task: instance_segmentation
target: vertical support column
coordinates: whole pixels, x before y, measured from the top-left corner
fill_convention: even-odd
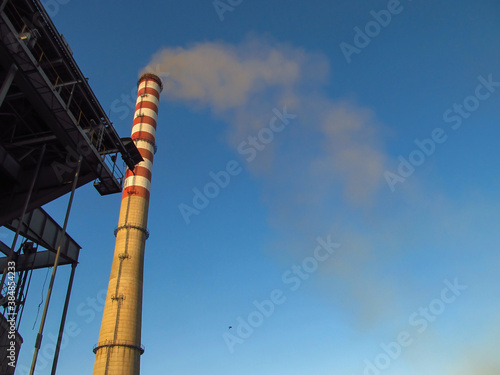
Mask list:
[[[159,99],[162,88],[161,80],[156,75],[146,74],[139,79],[138,92],[131,137],[144,160],[136,166],[133,171],[126,170],[118,227],[115,232],[116,236],[115,250],[99,338],[98,345],[93,349],[96,355],[93,375],[138,375],[140,371],[140,356],[144,351],[141,342],[143,273],[145,242],[148,236],[147,223],[151,180]]]
[[[37,337],[31,366],[30,375],[34,375],[38,354],[42,343],[44,326],[48,310],[57,269],[62,246],[66,231],[73,200],[79,177],[83,157],[80,154],[75,174],[73,178],[72,188],[68,204],[64,222],[62,230],[59,235],[57,251],[52,271],[43,312],[42,314],[39,331]]]
[[[67,290],[63,312],[61,319],[60,327],[54,356],[52,370],[50,375],[56,375],[56,371],[60,350],[62,340],[64,332],[65,325],[71,292],[77,263],[71,263],[71,272]]]

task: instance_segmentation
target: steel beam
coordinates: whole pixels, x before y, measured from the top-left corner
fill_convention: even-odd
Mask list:
[[[18,67],[14,64],[12,64],[8,71],[0,89],[0,107],[1,107],[6,96],[10,88],[16,74],[18,70]]]

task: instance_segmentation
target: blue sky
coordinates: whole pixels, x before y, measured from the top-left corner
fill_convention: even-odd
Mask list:
[[[498,146],[500,114],[500,28],[498,21],[500,6],[494,1],[431,2],[426,0],[333,2],[243,1],[223,2],[233,9],[219,16],[212,1],[66,1],[45,1],[56,26],[68,41],[81,68],[121,136],[129,136],[133,114],[126,97],[134,99],[138,75],[148,64],[165,79],[157,132],[158,151],[155,157],[145,262],[142,373],[193,374],[365,374],[492,375],[500,372],[500,362],[492,348],[499,347],[498,323],[499,207]],[[102,291],[107,288],[121,197],[100,197],[91,185],[78,190],[68,231],[82,246],[68,318],[72,328],[60,357],[59,373],[90,374],[102,316]],[[29,366],[35,333],[32,329],[46,271],[36,272],[21,330],[25,340],[19,364]],[[56,333],[69,269],[59,270],[44,341]],[[229,181],[202,209],[193,203],[196,189],[202,192],[214,179],[210,175],[224,170],[233,162]],[[62,223],[66,197],[45,207]],[[186,218],[178,207],[184,204],[199,212]],[[264,301],[274,301],[265,315],[257,311]],[[38,374],[50,374],[50,366],[40,364]],[[318,237],[339,246],[319,246]],[[252,147],[248,137],[257,137],[259,144]],[[256,326],[245,336],[245,324]]]

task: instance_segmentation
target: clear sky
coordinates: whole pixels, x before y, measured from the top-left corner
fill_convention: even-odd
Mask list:
[[[142,341],[146,349],[141,366],[143,374],[336,375],[496,375],[500,374],[499,345],[500,187],[498,146],[500,115],[500,4],[493,0],[439,2],[427,0],[338,1],[230,0],[203,0],[165,1],[49,0],[45,2],[57,28],[66,38],[77,62],[122,137],[130,135],[137,78],[146,66],[164,79],[163,99],[160,105],[148,227],[151,235],[146,245]],[[91,184],[77,191],[68,231],[82,246],[68,317],[69,329],[59,363],[59,374],[91,374],[102,314],[103,292],[107,288],[121,196],[100,197]],[[46,271],[35,272],[22,327],[25,343],[21,350],[20,366],[29,366],[39,318],[32,332]],[[69,268],[59,270],[44,339],[49,346],[57,331]],[[61,223],[67,196],[45,207]],[[50,351],[43,346],[38,374],[50,374],[50,365],[42,366]]]

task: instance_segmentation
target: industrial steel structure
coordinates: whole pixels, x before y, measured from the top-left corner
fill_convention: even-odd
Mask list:
[[[131,137],[135,143],[144,161],[138,164],[133,171],[127,169],[125,179],[118,225],[115,232],[116,244],[98,344],[94,349],[96,356],[93,375],[138,375],[140,371],[140,356],[144,351],[141,341],[143,273],[145,242],[148,236],[147,225],[150,190],[153,161],[159,97],[162,89],[162,82],[156,75],[144,74],[138,82],[138,92]]]
[[[33,374],[36,363],[36,354],[43,344],[43,326],[57,267],[63,265],[72,265],[65,305],[61,306],[62,314],[58,345],[53,363],[52,374],[55,374],[58,354],[76,265],[81,247],[65,232],[72,199],[76,189],[92,181],[98,192],[103,195],[121,192],[124,175],[117,164],[120,155],[130,171],[143,160],[132,139],[119,137],[73,57],[71,49],[55,27],[39,0],[0,0],[0,225],[12,230],[13,242],[8,245],[0,241],[0,251],[6,256],[0,259],[0,347],[8,346],[7,333],[14,329],[16,338],[15,357],[19,354],[22,339],[19,328],[33,269],[52,267],[53,271],[37,340],[33,344],[36,349],[31,370]],[[41,208],[44,204],[71,192],[65,223],[61,226]],[[7,349],[0,352],[0,374],[14,374],[14,367],[8,366]]]

